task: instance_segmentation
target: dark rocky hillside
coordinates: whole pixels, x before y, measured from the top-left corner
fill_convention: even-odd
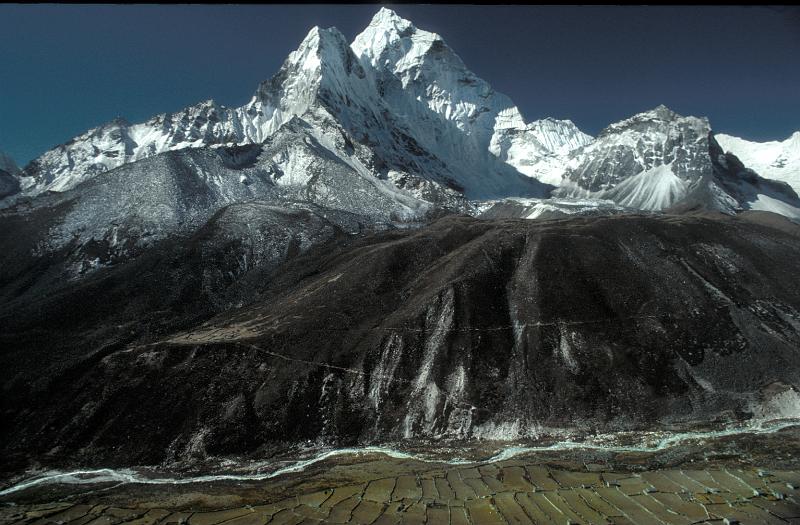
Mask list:
[[[388,442],[410,437],[425,439],[520,439],[567,428],[580,431],[675,428],[779,415],[800,390],[800,227],[773,214],[621,216],[535,221],[447,216],[419,230],[360,233],[357,220],[348,230],[345,216],[329,221],[319,209],[285,209],[254,203],[226,207],[193,236],[162,240],[134,259],[97,270],[80,279],[59,281],[47,273],[66,253],[25,261],[10,246],[25,236],[22,223],[14,237],[3,224],[0,326],[2,403],[0,445],[6,471],[28,467],[31,457],[45,464],[121,465],[165,463],[228,455],[262,456],[294,444],[346,444]]]

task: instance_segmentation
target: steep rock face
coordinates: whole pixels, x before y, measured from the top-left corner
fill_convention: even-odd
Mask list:
[[[646,209],[662,209],[684,198],[688,194],[689,186],[711,172],[711,160],[708,154],[707,137],[710,130],[707,120],[690,117],[681,117],[662,105],[654,110],[637,115],[609,126],[599,134],[595,142],[582,150],[571,161],[565,175],[565,185],[559,191],[560,195],[610,197],[619,202]],[[647,187],[639,189],[642,184],[636,184],[626,192],[632,178],[637,177],[636,182],[642,181]]]
[[[716,140],[725,151],[731,153],[741,160],[745,165],[763,177],[788,183],[796,192],[800,192],[800,131],[796,131],[784,141],[755,142],[724,134],[715,134]]]
[[[674,172],[681,173],[680,180],[687,182],[701,178],[704,173],[710,170],[711,161],[703,144],[694,146],[707,138],[709,129],[708,121],[692,117],[681,117],[664,106],[660,106],[654,110],[639,114],[609,126],[598,135],[597,140],[581,152],[574,167],[567,170],[566,179],[580,189],[590,193],[597,193],[615,188],[622,182],[639,173],[661,166],[676,164]],[[670,202],[681,199],[686,190],[677,182],[680,193],[673,197],[668,197]]]
[[[232,454],[260,454],[306,440],[321,444],[375,443],[412,438],[523,438],[561,429],[592,432],[739,421],[758,416],[772,391],[798,394],[800,371],[800,289],[797,285],[799,228],[771,214],[737,218],[718,216],[617,217],[550,221],[485,221],[452,216],[418,231],[385,233],[305,252],[281,267],[244,306],[208,319],[170,321],[169,309],[159,313],[156,332],[145,329],[154,319],[137,313],[149,300],[131,304],[124,291],[151,281],[161,283],[157,298],[180,297],[168,271],[186,275],[181,257],[134,261],[99,273],[56,294],[22,297],[14,308],[3,307],[3,370],[15,371],[4,377],[3,418],[12,423],[3,437],[3,452],[8,458],[37,454],[45,462],[63,463],[73,458],[91,464],[141,464]],[[79,324],[67,306],[102,288],[108,300],[84,310]],[[242,251],[226,252],[225,244],[200,244],[205,258],[220,250],[238,260]],[[43,337],[62,346],[57,363],[40,360],[53,354]],[[197,312],[192,294],[182,297],[181,312]],[[94,351],[77,352],[68,341],[93,345]],[[111,315],[102,335],[95,320]],[[149,436],[147,442],[126,439],[132,432]],[[43,327],[37,320],[44,311],[51,321]],[[246,269],[236,280],[250,283]]]
[[[20,189],[19,179],[20,175],[20,171],[13,159],[6,154],[0,151],[0,200],[8,196],[16,194]]]
[[[680,116],[664,106],[658,107],[611,125],[601,132],[594,142],[574,153],[567,164],[562,185],[555,193],[561,197],[609,199],[621,205],[646,210],[660,210],[688,204],[729,213],[750,209],[774,211],[795,218],[800,218],[800,199],[786,184],[774,183],[757,176],[732,155],[726,156],[714,139],[707,119]]]

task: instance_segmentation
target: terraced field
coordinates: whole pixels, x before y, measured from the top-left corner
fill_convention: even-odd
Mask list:
[[[594,469],[568,470],[517,460],[489,464],[447,468],[432,466],[426,470],[400,461],[383,459],[337,467],[328,471],[336,480],[326,481],[326,468],[289,487],[285,484],[243,484],[235,497],[235,484],[211,484],[205,487],[147,486],[145,495],[110,487],[65,496],[60,502],[3,507],[1,522],[18,525],[245,525],[329,523],[348,524],[563,524],[657,524],[680,525],[695,523],[800,523],[800,471],[766,471],[749,468],[669,469],[638,472],[607,472]],[[396,470],[400,475],[380,476],[385,470]]]

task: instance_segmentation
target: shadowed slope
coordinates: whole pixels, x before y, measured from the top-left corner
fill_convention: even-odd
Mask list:
[[[4,419],[14,422],[3,438],[5,453],[33,454],[47,461],[128,464],[204,458],[208,455],[263,453],[300,441],[339,444],[386,442],[406,437],[514,439],[534,436],[546,429],[616,430],[787,416],[797,397],[800,364],[800,290],[796,278],[800,256],[800,231],[788,221],[775,228],[760,213],[753,220],[706,215],[691,216],[582,218],[540,222],[449,217],[414,232],[386,232],[305,251],[260,281],[257,267],[243,273],[235,282],[265,284],[224,290],[227,301],[237,294],[246,305],[201,322],[201,315],[170,324],[171,306],[156,316],[162,328],[147,336],[154,319],[128,308],[125,338],[110,327],[76,354],[95,355],[64,368],[52,365],[62,358],[41,340],[65,341],[82,333],[61,322],[52,302],[44,301],[5,314]],[[184,275],[190,258],[151,256],[148,276],[137,271],[145,258],[106,271],[62,292],[57,303],[80,305],[81,289],[102,278],[110,279],[109,304],[94,309],[85,326],[103,325],[107,310],[154,292],[142,282],[160,282],[159,297],[177,293],[171,271]],[[180,306],[190,313],[206,289],[187,286]],[[223,249],[224,244],[205,243],[204,254]],[[49,362],[34,382],[35,361]],[[37,323],[43,313],[53,319],[51,327]]]

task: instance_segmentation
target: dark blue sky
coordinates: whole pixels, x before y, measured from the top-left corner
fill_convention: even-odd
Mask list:
[[[662,103],[683,114],[707,115],[716,130],[755,140],[783,139],[800,127],[800,10],[784,7],[585,7],[388,5],[421,28],[440,33],[471,69],[517,103],[528,121],[548,116],[571,119],[586,132],[594,135],[607,124]],[[259,81],[272,76],[313,25],[337,27],[351,40],[370,20],[378,5],[234,6],[0,5],[0,72],[0,146],[21,164],[79,133],[121,115],[134,122],[210,98],[228,106],[247,102]]]

